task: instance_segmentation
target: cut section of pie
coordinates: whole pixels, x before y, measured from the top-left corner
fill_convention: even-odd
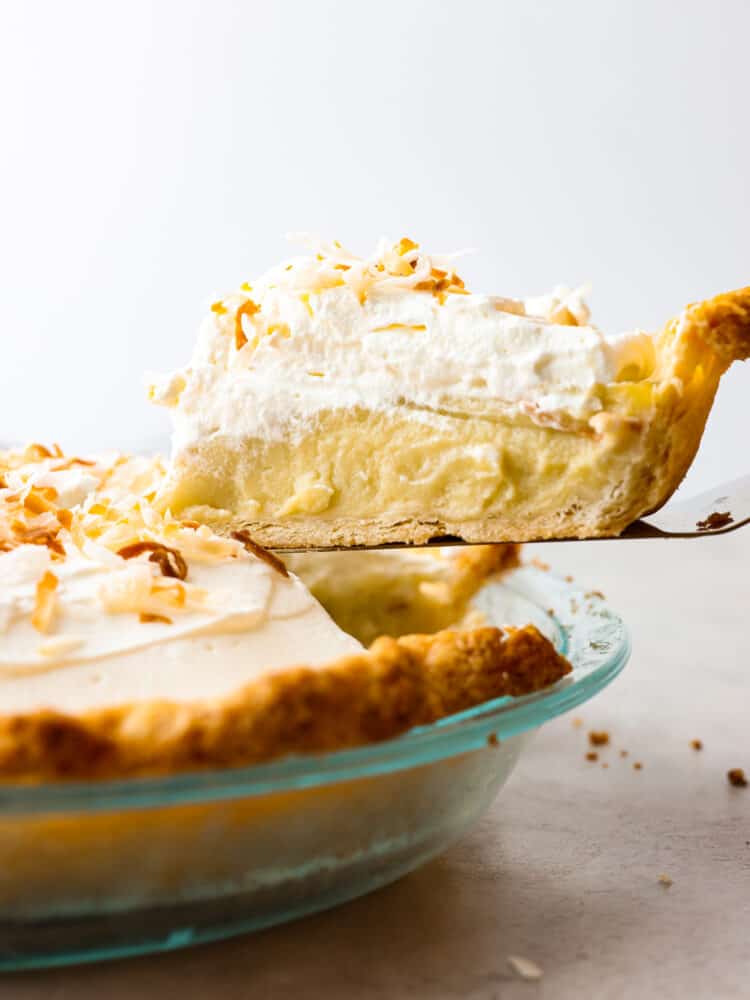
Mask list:
[[[535,628],[445,628],[464,614],[470,596],[488,575],[513,562],[514,552],[480,552],[451,568],[450,559],[431,558],[422,579],[444,587],[411,615],[405,607],[374,611],[360,632],[374,638],[373,624],[395,624],[398,638],[378,637],[366,650],[358,638],[342,629],[285,565],[243,533],[221,537],[204,525],[160,512],[151,502],[165,475],[159,459],[69,457],[37,445],[23,451],[0,453],[0,778],[18,780],[117,776],[259,762],[290,753],[324,751],[383,739],[494,697],[527,693],[557,681],[571,668]],[[372,604],[387,597],[367,571],[357,593],[363,604],[368,579],[373,581]],[[401,627],[416,621],[434,628],[433,634],[401,635]],[[408,602],[419,594],[417,574],[411,569],[402,596]],[[330,610],[344,610],[341,592]]]
[[[278,549],[426,541],[450,534],[474,542],[613,535],[669,498],[693,460],[720,377],[733,360],[750,355],[750,288],[688,307],[659,333],[633,332],[606,336],[591,324],[581,294],[560,288],[553,295],[524,301],[467,292],[450,259],[428,255],[409,239],[381,245],[369,259],[357,258],[336,244],[310,243],[311,254],[289,261],[213,305],[189,367],[152,385],[151,398],[171,408],[174,427],[172,463],[158,502],[176,514],[194,516],[223,530],[249,530],[260,543]]]
[[[432,633],[450,627],[461,627],[479,624],[478,613],[472,606],[472,599],[489,578],[505,573],[519,565],[519,547],[511,543],[460,548],[443,548],[285,554],[284,561],[301,579],[341,628],[367,646],[379,636],[386,635],[396,638],[412,633]]]

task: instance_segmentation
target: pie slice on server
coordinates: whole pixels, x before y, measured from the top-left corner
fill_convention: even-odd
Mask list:
[[[172,462],[156,503],[178,516],[198,518],[222,531],[246,530],[262,545],[277,549],[423,542],[449,534],[476,543],[610,535],[667,501],[694,457],[722,373],[733,361],[750,355],[750,287],[687,307],[659,333],[631,332],[607,336],[592,325],[580,293],[559,289],[551,296],[524,301],[467,292],[450,259],[428,255],[409,239],[394,245],[381,244],[370,259],[358,259],[337,244],[312,243],[312,255],[293,259],[211,306],[189,367],[151,385],[151,398],[171,408],[174,428]]]

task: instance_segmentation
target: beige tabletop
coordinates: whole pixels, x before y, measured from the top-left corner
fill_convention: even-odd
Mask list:
[[[726,770],[743,766],[750,775],[750,530],[722,538],[680,542],[594,543],[536,547],[534,553],[589,587],[599,587],[632,626],[635,653],[615,685],[581,710],[582,728],[567,716],[544,728],[482,823],[439,859],[396,884],[332,911],[261,933],[162,956],[31,974],[14,974],[0,979],[0,997],[36,998],[298,998],[340,1000],[413,997],[478,998],[661,998],[735,998],[750,996],[750,790],[729,786]],[[524,981],[508,966],[507,955],[526,956],[544,971],[540,981]],[[588,729],[608,730],[612,745],[600,749],[598,761],[586,760]],[[693,738],[704,741],[700,752],[690,747]]]

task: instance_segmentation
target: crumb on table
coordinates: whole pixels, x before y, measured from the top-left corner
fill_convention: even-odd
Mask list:
[[[543,971],[537,964],[522,956],[508,955],[507,962],[514,972],[521,978],[525,980],[538,980],[542,978]]]
[[[599,756],[596,751],[588,751],[585,756],[586,760],[591,761],[597,761]]]
[[[691,748],[696,751],[699,751],[703,749],[703,742],[699,739],[693,739],[690,743]]]
[[[727,778],[730,784],[735,787],[747,787],[748,782],[743,768],[732,768],[727,773]]]
[[[609,744],[610,740],[610,734],[606,731],[601,731],[591,730],[588,735],[589,741],[592,746],[603,746]]]
[[[696,521],[696,528],[700,531],[714,530],[728,525],[733,523],[734,519],[730,511],[714,511],[703,520]]]

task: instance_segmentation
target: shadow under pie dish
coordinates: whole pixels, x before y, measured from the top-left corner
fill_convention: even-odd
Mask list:
[[[379,608],[362,626],[369,642],[373,628],[389,627],[396,637],[377,636],[368,648],[338,625],[296,575],[244,533],[220,537],[208,527],[157,509],[152,501],[165,475],[159,459],[66,457],[57,451],[34,446],[0,456],[0,680],[3,696],[0,717],[0,777],[13,781],[107,778],[247,765],[294,754],[331,751],[387,739],[498,697],[524,695],[557,682],[571,667],[535,626],[500,628],[471,616],[470,600],[486,579],[518,561],[515,547],[484,548],[457,556],[428,556],[417,569],[414,554],[392,560],[390,588],[382,566],[369,569],[375,595],[402,589],[396,606]],[[335,612],[353,589],[344,576],[339,593],[331,583],[323,597]],[[367,560],[360,571],[359,595],[367,594]],[[433,629],[429,634],[401,634],[414,623]],[[309,564],[299,572],[316,576]]]
[[[358,258],[338,245],[307,239],[311,255],[294,258],[214,304],[202,327],[190,366],[152,384],[150,397],[170,408],[174,428],[172,462],[157,503],[222,528],[246,528],[259,543],[277,549],[423,542],[449,534],[476,543],[617,535],[639,517],[660,507],[677,487],[693,459],[721,376],[733,361],[750,355],[750,288],[745,288],[687,307],[658,333],[631,332],[606,336],[591,324],[581,294],[560,288],[552,295],[524,301],[467,292],[452,259],[427,254],[412,240],[382,244],[369,259]]]

